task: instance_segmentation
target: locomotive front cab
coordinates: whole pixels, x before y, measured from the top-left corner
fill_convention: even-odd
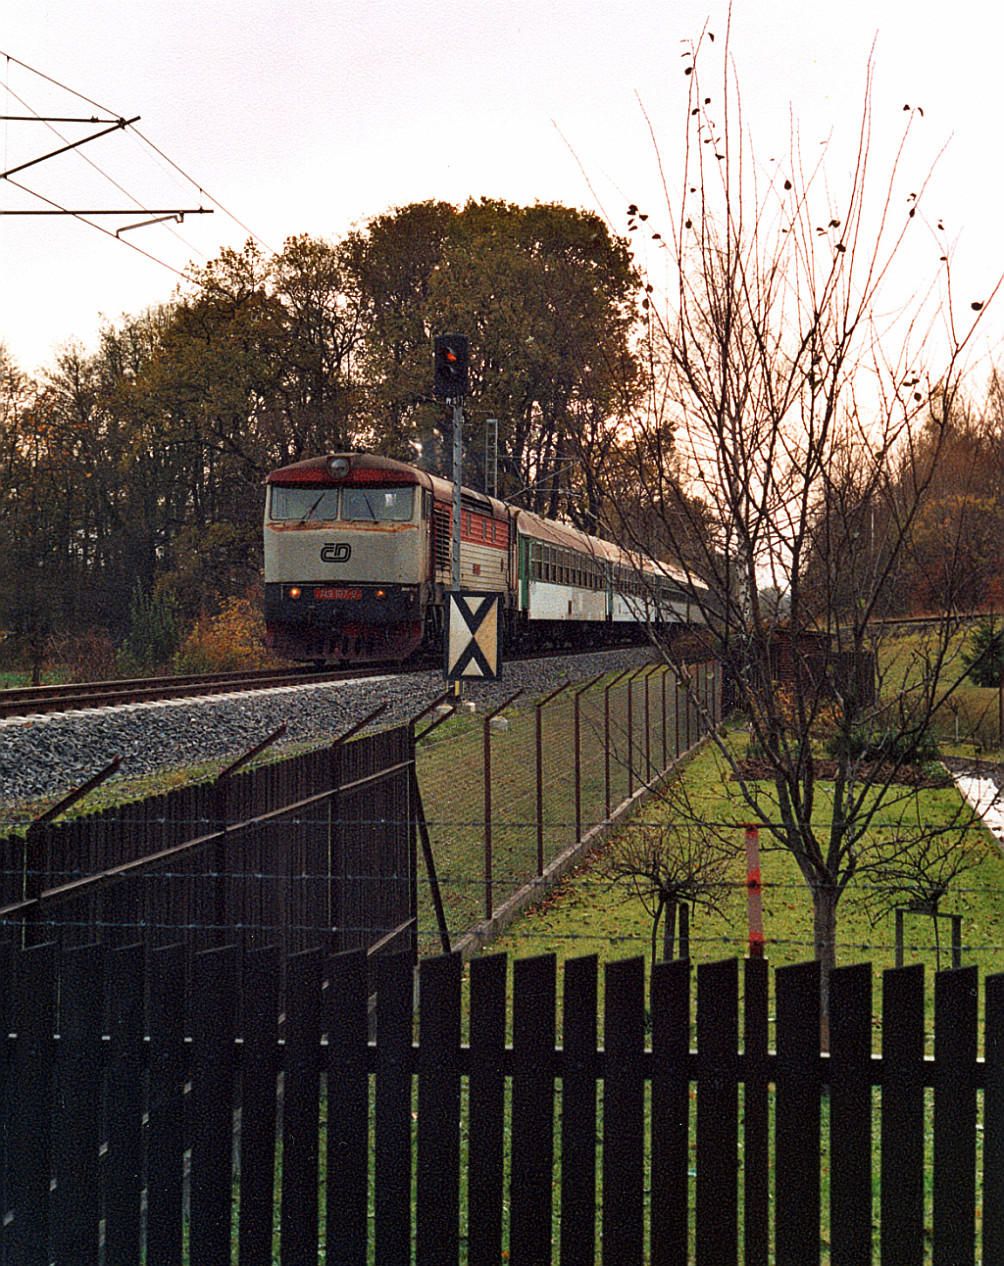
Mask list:
[[[423,497],[419,471],[404,464],[363,454],[343,454],[308,460],[274,472],[268,477],[265,519],[265,611],[267,644],[284,657],[303,660],[346,662],[404,659],[420,645],[423,631],[422,597],[428,562],[427,531],[423,531]]]

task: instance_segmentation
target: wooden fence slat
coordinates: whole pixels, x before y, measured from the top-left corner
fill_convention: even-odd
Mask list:
[[[244,961],[243,994],[243,1061],[241,1083],[240,1187],[238,1249],[240,1266],[256,1266],[271,1259],[273,1241],[277,1103],[279,962],[277,948],[268,946],[247,952]]]
[[[501,1259],[503,1230],[504,1100],[505,1083],[502,1063],[505,1046],[508,960],[505,954],[493,954],[470,962],[470,1068],[468,1102],[469,1138],[477,1140],[477,1145],[470,1147],[468,1157],[468,1255],[470,1266],[497,1266]]]
[[[413,977],[410,954],[380,956],[377,965],[377,1051],[375,1129],[375,1230],[376,1260],[382,1263],[407,1263],[410,1259],[411,1199],[411,1141],[412,1077],[410,1071]]]
[[[183,1241],[182,1228],[184,1145],[184,1086],[186,1075],[184,1039],[185,1013],[185,945],[177,944],[154,949],[150,955],[149,1016],[150,1050],[147,1163],[147,1266],[181,1266]]]
[[[460,1003],[461,961],[456,954],[426,960],[420,967],[420,1039],[418,1101],[417,1208],[416,1249],[418,1266],[455,1266],[459,1259],[459,1216],[460,1194],[459,1172],[460,1080],[458,1067],[461,1013]]]
[[[192,1263],[221,1263],[230,1261],[234,1056],[234,1011],[233,1000],[236,976],[236,953],[231,946],[203,951],[194,957],[188,1025],[193,1040],[190,1106],[192,1125],[190,1199],[190,1256]]]
[[[818,961],[778,969],[775,974],[776,998],[775,1199],[775,1266],[808,1266],[819,1261],[820,1233],[820,1113],[818,1067],[820,1040],[820,973]]]
[[[915,966],[883,975],[883,1060],[872,1058],[872,978],[869,966],[838,969],[829,980],[829,1058],[819,1055],[819,967],[812,963],[777,971],[777,1056],[767,1055],[767,966],[760,960],[745,964],[744,1053],[738,1056],[738,962],[710,964],[698,970],[696,1053],[689,1053],[689,964],[680,960],[652,968],[652,1055],[644,1050],[644,963],[637,958],[605,968],[604,1051],[597,1052],[597,960],[570,959],[564,973],[563,1048],[555,1050],[556,966],[553,956],[518,961],[514,970],[513,1048],[505,1050],[507,961],[501,954],[471,963],[470,1047],[461,1050],[460,961],[450,956],[422,964],[421,1042],[412,1050],[412,973],[409,953],[381,959],[376,1050],[369,1049],[365,953],[357,951],[331,959],[327,998],[321,990],[322,950],[309,950],[287,964],[281,1258],[285,1266],[318,1262],[320,1070],[328,1077],[327,1262],[350,1266],[376,1261],[458,1266],[466,1228],[469,1266],[496,1266],[507,1246],[514,1266],[549,1266],[558,1242],[562,1266],[596,1259],[596,1188],[601,1185],[602,1257],[619,1265],[684,1266],[693,1251],[701,1266],[725,1266],[738,1260],[738,1087],[743,1088],[745,1189],[766,1169],[766,1076],[775,1082],[776,1266],[809,1266],[820,1257],[820,1122],[824,1080],[829,1107],[830,1261],[837,1266],[871,1261],[874,1214],[879,1214],[883,1266],[940,1266],[973,1266],[977,1256],[977,1209],[982,1208],[982,1261],[1002,1261],[1004,1228],[1004,974],[986,980],[986,1060],[977,1062],[978,973],[973,967],[939,974],[935,983],[935,1060],[924,1062],[924,969]],[[192,996],[185,1002],[186,946],[58,949],[50,944],[0,954],[0,1033],[0,1088],[5,1119],[2,1266],[95,1266],[100,1220],[105,1219],[104,1261],[162,1266],[230,1262],[237,1238],[242,1266],[272,1259],[276,1139],[278,955],[259,950],[245,960],[242,1076],[235,1057],[237,954],[231,946],[196,956]],[[233,1112],[239,1086],[241,1112],[240,1237],[231,1235]],[[745,1218],[745,1266],[763,1266],[767,1238],[763,1209]],[[651,1238],[645,1254],[645,1070],[651,1071]],[[469,1138],[466,1212],[460,1207],[462,1068],[468,1069]],[[881,1210],[873,1209],[873,1086],[881,1086]],[[369,1233],[370,1067],[376,1070],[375,1226]],[[697,1076],[696,1187],[688,1180],[692,1076]],[[182,1174],[186,1146],[191,1145],[189,1242],[183,1247]],[[555,1074],[562,1072],[561,1166],[555,1170]],[[925,1242],[924,1179],[932,1178],[934,1245]],[[977,1112],[983,1086],[983,1190],[977,1190]],[[511,1149],[505,1157],[505,1077],[512,1077]],[[144,1044],[144,962],[149,957],[149,1058]],[[503,1217],[505,1160],[510,1172],[510,1224]],[[412,1147],[417,1135],[417,1214],[413,1214]],[[933,1170],[925,1174],[925,1129],[933,1133]],[[689,1243],[688,1194],[696,1193],[696,1230]],[[603,1069],[603,1124],[598,1134],[598,1077]],[[602,1185],[595,1171],[597,1137],[602,1139]],[[924,1082],[934,1087],[932,1121]],[[562,1184],[558,1221],[553,1192]]]
[[[919,964],[883,972],[882,1041],[883,1084],[881,1101],[880,1242],[882,1266],[921,1266],[924,1260],[924,1099],[923,1076],[924,1030],[924,968]]]
[[[605,964],[604,1041],[606,1068],[603,1101],[603,1188],[602,1229],[603,1259],[624,1266],[641,1266],[644,1253],[644,1113],[645,1085],[642,1070],[644,1048],[645,1000],[645,963],[642,957]]]
[[[651,1098],[651,1266],[687,1266],[689,1258],[689,1219],[688,1215],[690,1112],[690,1083],[687,1069],[690,1041],[690,963],[687,959],[654,964],[651,977],[653,1075]]]
[[[64,953],[61,964],[57,1107],[55,1129],[57,1187],[54,1196],[53,1230],[56,1261],[82,1266],[97,1266],[99,1250],[99,1195],[98,1170],[102,1098],[95,1091],[95,1074],[100,1067],[104,993],[104,962],[101,947],[87,946]]]
[[[744,1199],[743,1214],[744,1266],[767,1266],[769,1255],[769,1177],[770,1173],[768,1047],[768,1010],[769,986],[767,961],[762,958],[747,958],[744,962],[744,998],[743,1007],[745,1078],[743,1089],[743,1183]]]
[[[933,1266],[972,1266],[975,1260],[976,1154],[976,1094],[973,1078],[976,1060],[978,975],[975,966],[937,973],[935,980],[935,1059],[933,1201]]]
[[[139,1259],[141,1199],[143,1160],[142,1120],[144,1107],[143,1081],[145,1061],[143,1046],[144,1024],[144,948],[134,944],[110,950],[106,959],[109,1032],[108,1085],[110,1089],[107,1116],[107,1152],[104,1169],[105,1191],[105,1233],[106,1259],[110,1262],[131,1262]]]
[[[988,977],[985,983],[985,1046],[986,1084],[984,1104],[983,1193],[983,1263],[1004,1262],[1004,973]]]
[[[860,1266],[870,1260],[872,1241],[872,1130],[871,1049],[872,969],[868,963],[833,970],[829,984],[830,1022],[830,1237],[832,1266]]]
[[[563,1059],[561,1131],[560,1256],[562,1266],[593,1266],[595,1259],[597,1098],[596,1058],[597,1034],[598,956],[592,955],[565,960],[563,985]]]
[[[15,990],[14,977],[14,951],[13,942],[0,943],[0,1266],[7,1266],[7,1253],[8,1233],[6,1220],[9,1207],[8,1167],[11,1159],[9,1153],[11,1142],[11,1086],[14,1052],[9,1036],[13,1028],[13,1010]],[[10,927],[3,930],[10,935]]]
[[[699,1080],[697,1103],[696,1149],[696,1260],[699,1266],[735,1266],[738,1253],[738,1177],[737,1173],[738,1117],[737,1052],[738,1034],[738,963],[733,959],[697,967],[697,1041]]]
[[[556,961],[553,954],[519,960],[514,963],[513,1050],[510,1204],[510,1266],[547,1266],[551,1259],[554,1094],[553,1057],[555,1039]]]
[[[10,1266],[49,1266],[49,1200],[50,1192],[53,1050],[56,991],[56,946],[43,944],[21,951],[16,957],[16,977],[13,1021],[17,1034],[12,1070],[9,1169],[9,1196],[15,1219],[7,1231],[7,1253]]]
[[[280,1253],[283,1266],[317,1266],[319,1241],[318,1204],[321,1002],[321,949],[311,949],[294,954],[287,960],[286,973],[283,1128]]]
[[[325,1022],[328,1034],[327,1090],[328,1100],[326,1238],[326,1260],[329,1266],[366,1266],[368,1255],[369,1087],[367,1068],[368,1020],[367,965],[365,951],[353,950],[333,956],[329,961],[329,984]],[[255,1266],[255,1259],[249,1258],[247,1266]]]

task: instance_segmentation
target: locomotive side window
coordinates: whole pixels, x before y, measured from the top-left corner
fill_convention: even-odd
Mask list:
[[[305,522],[313,520],[330,521],[338,517],[339,490],[302,487],[284,487],[272,484],[270,499],[270,519],[280,521],[296,521]]]
[[[342,516],[345,520],[358,521],[391,521],[404,522],[412,520],[414,488],[380,489],[344,488],[343,493]]]

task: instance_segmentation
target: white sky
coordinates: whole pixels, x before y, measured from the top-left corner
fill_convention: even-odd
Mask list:
[[[708,20],[721,40],[726,7],[692,0],[468,0],[467,4],[407,0],[7,0],[0,11],[0,50],[83,93],[118,116],[142,115],[138,128],[274,250],[298,231],[337,239],[355,222],[412,200],[490,195],[518,202],[560,201],[604,211],[615,231],[624,232],[629,201],[657,209],[656,162],[636,97],[640,94],[671,160],[685,113],[682,43]],[[798,115],[805,140],[854,133],[868,51],[877,34],[875,128],[879,140],[899,134],[905,102],[924,106],[916,157],[928,162],[951,136],[927,205],[932,217],[944,216],[961,299],[981,298],[1004,267],[1000,204],[1004,16],[991,0],[848,0],[824,6],[800,0],[734,0],[733,41],[747,116],[761,156],[786,140],[789,105]],[[25,371],[42,370],[69,339],[93,348],[103,316],[113,320],[170,298],[179,278],[112,239],[68,217],[0,217],[0,339]],[[13,177],[65,206],[124,207],[133,204],[84,162],[85,154],[147,207],[195,207],[204,199],[128,134],[119,132]],[[217,208],[216,214],[131,232],[128,240],[179,269],[243,242],[247,233]],[[0,83],[40,113],[87,114],[91,109],[0,57]],[[0,123],[1,171],[62,144],[41,123]],[[0,209],[43,206],[3,182]],[[67,123],[59,129],[69,141],[91,130]],[[999,338],[1004,302],[987,332]],[[5,115],[24,111],[6,94]],[[110,231],[129,220],[99,220]]]

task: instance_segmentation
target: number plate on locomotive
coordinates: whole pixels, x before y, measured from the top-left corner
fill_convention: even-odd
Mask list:
[[[357,601],[361,599],[362,595],[361,589],[355,588],[333,587],[314,588],[313,595],[316,600],[346,600]]]

